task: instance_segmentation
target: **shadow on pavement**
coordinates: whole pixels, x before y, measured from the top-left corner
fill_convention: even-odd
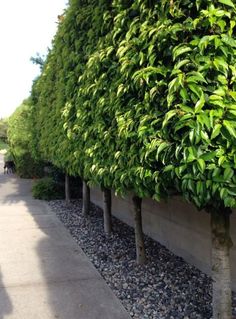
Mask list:
[[[0,269],[0,319],[4,319],[5,317],[5,315],[12,313],[13,307],[11,301],[7,292],[5,288],[4,289],[4,284],[2,280],[2,276],[1,271]]]
[[[0,237],[1,231],[5,232],[5,241],[11,240],[11,251],[5,253],[5,263],[2,271],[6,282],[9,287],[8,292],[10,298],[4,290],[0,289],[0,319],[5,319],[4,315],[20,309],[19,318],[50,319],[126,319],[130,318],[119,302],[110,291],[82,251],[72,239],[69,233],[50,209],[45,202],[32,199],[31,191],[32,181],[17,178],[13,175],[3,175],[1,171],[1,157],[0,160],[0,216],[5,209],[5,213],[1,216]],[[10,270],[8,272],[8,258],[11,258]],[[13,318],[18,319],[18,314]],[[0,263],[1,261],[1,250],[0,252]]]

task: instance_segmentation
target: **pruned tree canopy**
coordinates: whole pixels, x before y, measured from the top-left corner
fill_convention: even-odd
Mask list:
[[[176,191],[200,208],[211,206],[222,207],[234,207],[236,190],[235,164],[236,114],[236,94],[235,90],[236,72],[236,42],[234,35],[236,20],[235,6],[231,0],[209,1],[204,0],[158,1],[141,1],[101,0],[99,1],[71,1],[59,26],[53,43],[53,47],[46,60],[41,75],[35,84],[35,101],[32,116],[37,119],[35,129],[41,156],[66,169],[71,173],[80,175],[88,181],[109,188],[113,187],[120,194],[132,189],[139,197],[151,196],[158,200],[164,196]]]

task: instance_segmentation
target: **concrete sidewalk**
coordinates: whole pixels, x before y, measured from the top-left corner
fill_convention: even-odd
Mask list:
[[[30,192],[31,188],[31,181],[18,179],[12,175],[3,175],[2,157],[0,154],[0,319],[82,319],[131,319],[126,311],[83,252],[74,241],[63,225],[50,210],[46,203],[32,199]]]

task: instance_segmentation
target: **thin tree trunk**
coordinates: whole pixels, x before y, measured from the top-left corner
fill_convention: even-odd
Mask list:
[[[212,244],[212,268],[213,290],[213,319],[232,319],[232,297],[231,286],[230,263],[230,247],[232,246],[232,242],[230,236],[230,214],[228,210],[221,211],[211,211],[211,222]]]
[[[84,180],[83,183],[83,200],[82,213],[85,217],[88,216],[90,208],[90,189],[86,182]]]
[[[143,233],[142,226],[142,218],[141,209],[142,199],[136,196],[135,196],[131,199],[133,200],[134,208],[134,228],[135,232],[136,252],[136,259],[138,264],[144,264],[146,261],[146,254],[145,250]]]
[[[65,177],[65,197],[66,203],[70,203],[70,179],[68,174],[66,172]]]
[[[111,205],[111,190],[106,188],[104,188],[102,189],[103,193],[103,207],[104,225],[104,231],[107,236],[108,236],[111,234],[112,230],[112,222]]]

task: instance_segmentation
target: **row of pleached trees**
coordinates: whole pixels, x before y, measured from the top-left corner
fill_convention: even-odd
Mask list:
[[[28,101],[31,132],[29,145],[32,157],[38,161],[49,161],[69,175],[80,176],[83,181],[83,209],[85,216],[89,209],[89,185],[99,185],[103,191],[105,206],[104,213],[106,234],[111,233],[111,188],[120,195],[132,192],[135,211],[137,253],[139,262],[145,262],[142,238],[141,213],[142,198],[151,197],[158,201],[165,197],[180,195],[200,209],[204,209],[211,215],[212,249],[213,301],[214,318],[231,318],[231,291],[229,253],[232,243],[229,230],[231,209],[236,206],[236,178],[235,174],[236,154],[236,60],[236,7],[232,0],[71,0],[67,8],[58,23],[58,29],[40,75],[33,83],[31,95]]]

